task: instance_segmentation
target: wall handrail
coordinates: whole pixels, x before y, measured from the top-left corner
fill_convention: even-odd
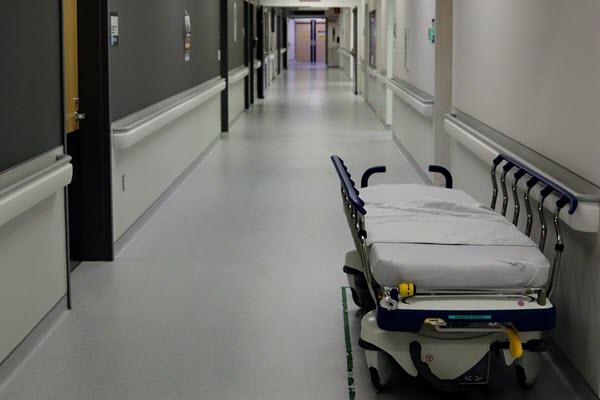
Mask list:
[[[368,65],[367,68],[367,72],[370,77],[375,78],[377,77],[377,69],[372,67],[373,66]]]
[[[262,61],[259,60],[255,60],[254,63],[254,69],[256,70],[261,68],[262,66]]]
[[[274,60],[275,58],[275,54],[271,52],[270,52],[268,56],[268,57],[270,60]]]
[[[393,79],[388,79],[387,84],[394,94],[424,117],[433,117],[434,107],[434,98],[426,98],[412,90],[408,87],[397,80],[392,78]]]
[[[502,159],[517,165],[522,169],[526,169],[530,176],[543,177],[557,187],[558,193],[567,193],[577,201],[577,212],[573,214],[564,212],[560,217],[565,223],[575,230],[583,232],[598,232],[600,227],[600,189],[589,183],[582,183],[578,176],[557,165],[550,167],[549,164],[541,168],[533,164],[518,154],[492,140],[479,130],[459,119],[455,115],[447,114],[444,123],[445,131],[456,141],[486,163],[496,160],[499,154],[503,155]],[[553,193],[548,196],[546,206],[550,207],[561,198]],[[517,185],[521,190],[526,190],[525,180],[520,180]],[[556,172],[557,168],[562,168],[561,178],[557,178],[558,174],[553,174],[549,171]],[[507,181],[515,182],[513,174],[506,175]],[[533,199],[539,200],[539,193],[537,191],[531,194]],[[570,202],[572,212],[574,202]]]
[[[348,57],[352,57],[352,52],[346,49],[340,47],[339,50],[344,56]]]
[[[229,72],[228,83],[230,84],[234,84],[240,81],[249,75],[249,68],[244,66],[241,67],[236,69]]]
[[[134,118],[137,114],[125,118],[112,124],[113,140],[113,147],[118,150],[127,149],[156,132],[161,128],[199,106],[220,93],[226,88],[226,79],[218,78],[205,85],[201,85],[199,91],[195,91],[193,94],[154,112],[149,114],[142,112],[143,117],[139,118]]]
[[[73,168],[70,162],[72,158],[67,155],[59,155],[52,164],[31,174],[24,178],[1,189],[0,190],[0,227],[31,208],[42,201],[70,184],[72,180],[73,172]]]
[[[281,48],[280,51],[281,54],[285,54],[287,52],[287,48],[283,47],[285,48]]]

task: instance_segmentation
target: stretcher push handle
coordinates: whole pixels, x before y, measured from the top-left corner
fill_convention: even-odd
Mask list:
[[[578,207],[578,200],[576,196],[568,190],[564,188],[557,183],[544,176],[529,166],[505,154],[500,154],[493,160],[494,172],[496,167],[502,163],[503,161],[519,168],[527,172],[525,173],[532,178],[526,183],[530,189],[538,183],[545,185],[550,188],[550,193],[555,193],[559,194],[559,198],[563,196],[567,198],[570,206],[568,211],[572,216]]]
[[[364,203],[365,204],[359,196],[358,191],[350,177],[346,167],[343,161],[339,156],[333,155],[331,158],[341,183],[342,189],[352,207],[359,213],[363,215],[367,213],[364,207]]]
[[[436,165],[430,165],[429,168],[429,172],[434,173],[438,173],[444,176],[446,184],[445,188],[449,189],[453,189],[453,178],[451,173],[449,170],[442,166]]]
[[[374,174],[387,172],[386,166],[374,166],[376,167],[369,168],[363,175],[361,181],[361,188],[367,188],[369,184],[369,180]]]
[[[514,179],[512,187],[513,200],[514,204],[514,210],[513,223],[516,227],[518,224],[521,208],[518,194],[518,182],[526,175],[526,171],[520,168],[514,175]]]

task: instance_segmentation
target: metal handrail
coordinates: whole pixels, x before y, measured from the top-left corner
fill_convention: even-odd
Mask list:
[[[127,125],[121,127],[120,122],[124,120],[115,122],[112,127],[113,135],[113,144],[115,149],[119,150],[131,147],[146,137],[156,132],[161,128],[217,95],[226,88],[226,83],[225,79],[217,79],[209,86],[198,92],[183,99],[168,105],[162,109],[145,116]],[[123,120],[131,118],[129,117]]]
[[[54,163],[33,173],[18,181],[11,184],[0,190],[0,226],[8,222],[43,200],[52,194],[71,183],[72,175],[71,156],[65,155],[59,155]]]

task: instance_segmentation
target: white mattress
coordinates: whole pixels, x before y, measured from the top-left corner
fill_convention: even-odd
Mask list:
[[[436,245],[403,243],[375,243],[370,248],[370,259],[371,269],[375,279],[382,286],[394,287],[402,283],[414,283],[417,287],[433,289],[509,288],[540,287],[546,284],[549,274],[550,264],[537,247],[515,246]]]
[[[407,282],[427,289],[511,288],[540,287],[546,284],[549,276],[550,265],[547,259],[529,239],[515,228],[515,234],[522,236],[523,245],[478,245],[462,244],[458,245],[410,243],[410,237],[405,231],[398,233],[399,242],[375,242],[370,247],[370,261],[373,274],[379,285],[392,287]],[[477,203],[472,197],[461,191],[421,185],[377,185],[361,190],[360,196],[364,200],[367,211],[367,231],[372,231],[369,227],[369,203],[374,210],[380,202],[395,203],[400,206],[426,198],[468,205],[473,205]],[[465,235],[470,241],[478,235]],[[416,222],[407,225],[414,227]],[[389,226],[386,238],[389,238]],[[438,237],[438,231],[433,236]]]
[[[476,203],[476,200],[463,191],[452,189],[448,189],[432,186],[413,184],[387,184],[385,185],[377,185],[364,188],[359,190],[361,199],[365,202],[365,207],[368,214],[368,208],[369,204],[392,201],[400,203],[413,201],[427,197],[435,199],[451,201],[463,204],[469,204]]]

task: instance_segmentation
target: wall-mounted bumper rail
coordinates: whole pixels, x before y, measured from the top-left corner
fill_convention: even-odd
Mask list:
[[[285,54],[287,52],[287,48],[281,48],[280,50],[280,54]]]
[[[249,68],[247,67],[241,67],[229,72],[228,83],[231,85],[236,83],[242,80],[247,76],[249,75]]]
[[[387,84],[394,94],[424,117],[432,117],[434,110],[434,99],[431,97],[426,97],[419,94],[412,90],[401,82],[395,79],[388,79]]]
[[[255,60],[254,63],[254,69],[256,70],[262,67],[262,62],[259,60]]]
[[[569,205],[568,212],[560,213],[560,219],[573,229],[578,231],[592,233],[598,232],[600,227],[600,189],[582,179],[573,173],[546,159],[537,154],[530,153],[536,160],[535,165],[510,149],[494,141],[487,135],[453,115],[447,115],[444,122],[446,132],[455,140],[483,161],[495,160],[495,167],[504,161],[503,174],[504,182],[502,186],[503,194],[502,212],[506,213],[507,203],[506,185],[508,181],[514,185],[513,192],[518,189],[528,194],[528,198],[534,199],[553,211],[559,201]],[[531,191],[533,184],[548,190],[537,190]],[[496,186],[494,193],[494,198],[499,194]],[[515,209],[519,210],[520,204],[515,204]],[[523,152],[532,152],[528,149],[524,148]],[[521,179],[526,175],[529,179]]]
[[[73,168],[70,162],[72,157],[66,155],[62,155],[57,157],[56,161],[50,165],[30,175],[19,181],[0,189],[0,227],[15,218],[42,201],[70,184],[72,180],[73,172]]]
[[[186,97],[179,98],[179,95],[173,98],[174,100],[157,103],[160,107],[152,106],[148,108],[116,122],[112,125],[113,137],[113,147],[118,150],[130,148],[148,136],[156,132],[163,127],[199,106],[217,95],[226,88],[226,83],[225,79],[216,79],[193,89]]]
[[[377,80],[381,83],[385,85],[388,79],[387,75],[387,71],[383,70],[378,70],[377,73]]]
[[[340,53],[349,58],[353,56],[352,52],[346,49],[340,47],[339,49],[338,49]]]
[[[377,77],[377,69],[374,68],[370,66],[367,66],[367,72],[370,77],[374,79],[378,78]]]

